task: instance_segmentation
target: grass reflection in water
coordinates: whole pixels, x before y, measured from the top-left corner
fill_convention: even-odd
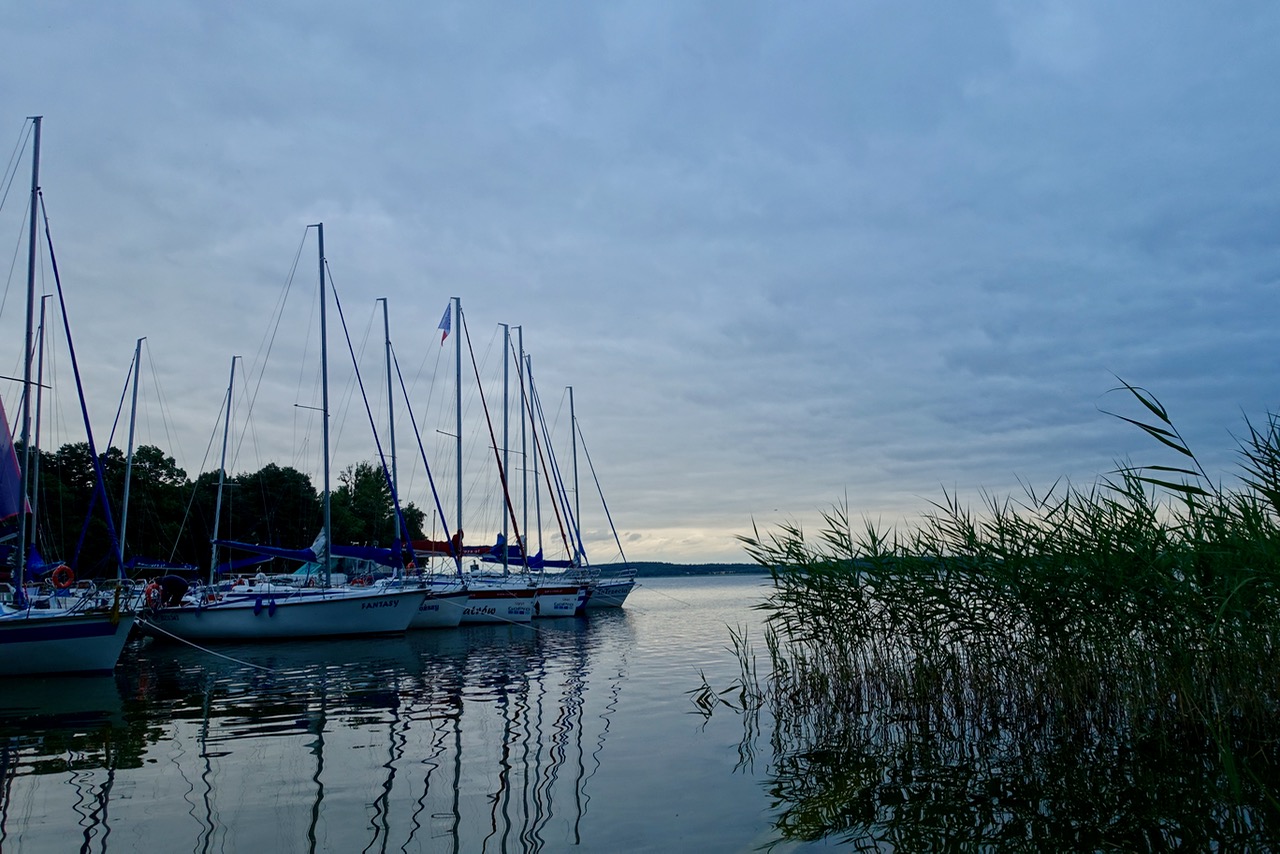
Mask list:
[[[1275,415],[1240,444],[1246,474],[1234,492],[1213,487],[1158,402],[1144,391],[1125,385],[1147,418],[1129,420],[1179,454],[1184,465],[1121,469],[1092,490],[1060,489],[1018,502],[988,499],[980,515],[948,496],[908,534],[854,528],[844,507],[832,511],[816,540],[792,525],[744,540],[754,558],[774,571],[764,638],[772,671],[758,678],[753,649],[744,632],[733,637],[744,671],[725,702],[746,711],[748,743],[770,722],[772,763],[769,779],[779,840],[839,839],[867,849],[1132,850],[1272,850],[1280,844],[1280,717],[1276,635],[1280,622],[1280,433]]]

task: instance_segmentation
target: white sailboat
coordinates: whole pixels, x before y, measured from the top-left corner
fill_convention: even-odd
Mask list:
[[[568,520],[573,542],[568,548],[569,558],[563,561],[543,561],[541,546],[531,562],[537,565],[541,585],[550,588],[577,585],[585,587],[585,597],[577,606],[578,614],[590,609],[620,608],[635,585],[635,570],[629,567],[605,571],[589,564],[581,533],[581,510],[578,459],[579,432],[574,402],[573,387],[568,387],[570,418],[573,489],[574,500],[571,508],[564,487],[560,487],[560,500]],[[529,393],[531,422],[541,422],[541,406],[533,379],[532,363],[528,356],[522,356],[525,362]],[[543,469],[555,468],[557,485],[561,484],[559,469],[548,442],[546,448],[549,459]],[[600,499],[620,553],[622,548],[601,492]],[[540,448],[535,430],[535,467],[540,456]],[[549,568],[558,568],[558,572],[545,572]],[[547,434],[543,422],[543,435]]]
[[[16,530],[0,535],[0,548],[12,554],[11,583],[0,584],[0,676],[111,672],[116,665],[134,622],[134,615],[120,599],[120,587],[110,594],[88,581],[75,585],[72,568],[60,564],[52,573],[47,592],[30,585],[27,576],[37,520],[27,499],[33,455],[39,453],[31,433],[32,393],[32,366],[37,224],[39,205],[39,166],[41,117],[33,117],[33,150],[31,190],[21,439],[27,464],[19,465],[2,402],[0,406],[0,526],[15,526]]]
[[[470,595],[462,616],[462,623],[527,623],[533,619],[536,590],[525,584],[506,578],[487,577],[476,571],[478,564],[473,562],[471,569],[466,575],[466,584]],[[457,477],[457,517],[460,530],[463,509],[462,496],[462,397],[461,390],[462,340],[466,333],[460,298],[454,297],[453,306],[457,329],[455,348],[456,463]],[[504,493],[504,502],[509,510],[509,500],[505,494],[505,467],[499,458],[499,471]],[[457,565],[461,571],[464,550],[459,536],[456,551]],[[507,444],[504,436],[503,447]]]
[[[407,569],[404,575],[374,582],[384,587],[417,585],[426,590],[427,594],[410,624],[409,629],[453,628],[461,624],[470,596],[467,586],[458,575],[442,576],[430,576],[418,571],[411,574]],[[388,436],[390,451],[390,477],[392,498],[395,505],[396,542],[407,544],[411,535],[401,524],[403,519],[398,507],[399,496],[398,469],[395,430],[395,413],[393,384],[394,362],[390,332],[388,299],[381,298],[383,310],[388,409]],[[409,415],[412,422],[413,415],[410,407]],[[417,435],[416,422],[413,433]],[[408,404],[407,391],[404,396]]]
[[[395,634],[405,632],[428,594],[424,586],[362,587],[332,586],[333,550],[331,537],[328,376],[326,332],[326,277],[322,223],[316,226],[319,247],[321,370],[324,471],[323,498],[323,534],[308,552],[320,569],[319,587],[267,585],[238,590],[213,586],[196,589],[174,602],[157,590],[151,600],[155,606],[138,624],[152,636],[190,641],[243,641]],[[221,472],[225,473],[225,429]],[[216,568],[217,541],[215,536],[213,564]],[[232,392],[229,384],[228,419]],[[264,553],[283,551],[263,549]]]

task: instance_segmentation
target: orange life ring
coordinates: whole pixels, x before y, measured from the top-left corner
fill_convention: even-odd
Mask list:
[[[144,591],[144,601],[146,606],[153,609],[159,606],[161,597],[161,588],[157,583],[151,582],[146,587]]]
[[[51,580],[54,586],[59,589],[65,589],[70,587],[75,581],[75,575],[71,568],[64,564],[54,569],[51,576]]]

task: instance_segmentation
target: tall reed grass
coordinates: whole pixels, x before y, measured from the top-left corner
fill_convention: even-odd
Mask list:
[[[1125,384],[1143,417],[1120,417],[1162,444],[1178,464],[1120,468],[1086,490],[1064,484],[1017,499],[984,496],[976,513],[946,493],[918,525],[901,531],[854,525],[846,506],[835,507],[815,537],[792,525],[742,538],[749,555],[773,573],[764,637],[771,668],[761,677],[746,637],[734,638],[743,666],[737,706],[772,717],[773,785],[781,839],[815,839],[835,835],[868,847],[936,851],[938,839],[966,848],[1093,850],[1270,850],[1280,839],[1280,667],[1275,650],[1280,622],[1280,421],[1273,415],[1238,442],[1244,477],[1233,490],[1214,486],[1158,401],[1144,390]]]

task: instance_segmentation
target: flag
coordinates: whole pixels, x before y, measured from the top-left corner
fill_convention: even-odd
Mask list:
[[[443,316],[437,328],[442,329],[441,345],[443,345],[451,329],[451,306],[447,306]]]

